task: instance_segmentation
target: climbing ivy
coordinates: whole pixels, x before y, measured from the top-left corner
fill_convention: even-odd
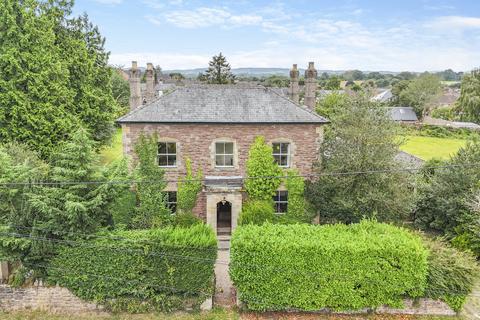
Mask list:
[[[195,206],[198,194],[201,190],[202,186],[201,180],[203,175],[200,168],[195,175],[193,174],[191,160],[188,158],[185,159],[186,173],[185,178],[181,179],[178,183],[177,196],[177,207],[178,213],[185,213],[190,212]]]
[[[264,200],[270,200],[280,185],[282,179],[270,177],[278,177],[282,175],[282,171],[276,163],[272,153],[272,147],[265,142],[265,138],[262,136],[257,136],[249,151],[248,159],[246,163],[246,174],[247,178],[245,183],[245,187],[249,197],[253,199]]]

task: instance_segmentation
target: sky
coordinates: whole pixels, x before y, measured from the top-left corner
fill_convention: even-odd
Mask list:
[[[305,69],[309,61],[314,61],[317,70],[412,71],[437,71],[450,68],[456,71],[467,71],[480,66],[480,0],[312,0],[268,1],[228,0],[222,1],[193,0],[75,0],[74,15],[86,12],[106,38],[106,49],[111,52],[110,64],[129,66],[134,59],[141,65],[151,62],[165,70],[199,68],[206,67],[211,57],[221,52],[225,55],[233,68],[248,67],[274,67],[289,68],[294,63]]]

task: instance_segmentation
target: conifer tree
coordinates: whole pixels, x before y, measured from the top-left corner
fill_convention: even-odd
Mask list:
[[[219,53],[219,55],[213,57],[209,63],[209,67],[205,73],[204,79],[210,84],[229,84],[234,82],[235,76],[232,74],[230,64],[227,62],[226,57]]]
[[[26,143],[45,159],[51,155],[57,142],[68,140],[73,128],[84,127],[95,140],[101,143],[107,142],[112,134],[114,112],[116,108],[110,83],[111,71],[107,64],[108,55],[103,48],[103,39],[96,28],[92,26],[87,17],[70,18],[72,1],[30,1],[2,0],[0,4],[1,19],[0,27],[0,139],[4,142],[13,141]]]

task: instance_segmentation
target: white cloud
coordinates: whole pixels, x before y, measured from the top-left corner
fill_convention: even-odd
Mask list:
[[[263,21],[263,17],[256,15],[235,15],[230,17],[230,22],[235,25],[257,25]]]
[[[231,17],[231,14],[227,11],[222,9],[203,7],[193,10],[185,10],[173,11],[165,14],[166,21],[178,27],[183,28],[191,28],[206,27],[225,23],[226,19]]]
[[[426,26],[432,28],[450,30],[480,29],[480,18],[476,17],[456,16],[440,16],[442,17],[437,17],[430,21],[426,23]]]

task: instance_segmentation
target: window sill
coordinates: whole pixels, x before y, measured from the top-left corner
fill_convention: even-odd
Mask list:
[[[215,166],[214,168],[215,170],[224,171],[230,171],[238,169],[234,166]]]

